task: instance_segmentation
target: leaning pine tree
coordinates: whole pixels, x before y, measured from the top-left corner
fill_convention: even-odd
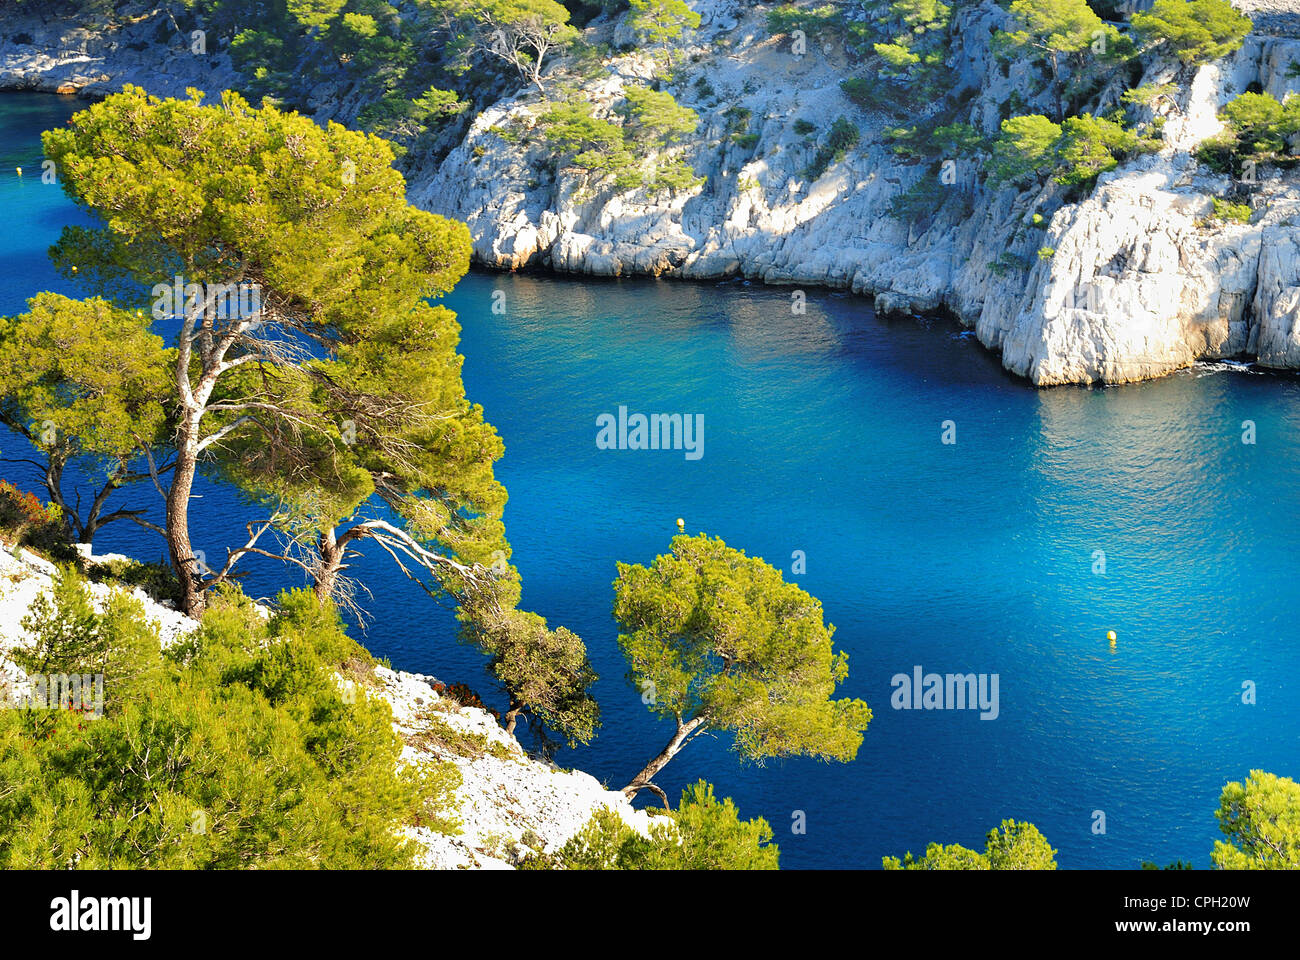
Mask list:
[[[492,658],[494,672],[511,693],[510,723],[521,714],[577,743],[591,739],[599,718],[588,688],[595,678],[580,638],[514,609],[520,594],[501,520],[506,494],[492,473],[503,445],[464,393],[455,314],[430,300],[450,290],[468,269],[469,237],[465,225],[410,207],[386,141],[267,107],[258,110],[228,91],[218,106],[204,106],[197,90],[186,101],[158,100],[132,87],[74,116],[68,128],[47,133],[44,142],[70,196],[105,222],[100,228],[67,228],[52,253],[61,268],[119,306],[171,315],[176,349],[146,343],[171,380],[169,443],[138,434],[139,450],[165,500],[165,534],[188,614],[201,613],[207,591],[231,577],[240,558],[257,553],[304,566],[321,601],[337,599],[344,572],[362,542],[373,542],[432,592],[448,594],[459,603],[467,634]],[[200,467],[234,484],[269,510],[217,570],[206,567],[192,545],[188,502]],[[75,321],[79,304],[68,300],[58,308]],[[274,529],[283,546],[270,550],[264,536]],[[165,293],[172,309],[157,309]]]
[[[648,788],[668,804],[664,792],[652,779],[690,741],[710,730],[730,730],[741,758],[759,763],[770,757],[806,756],[847,762],[856,755],[872,713],[866,703],[857,699],[832,699],[836,687],[847,677],[847,653],[833,651],[832,628],[824,623],[821,602],[794,584],[785,583],[779,570],[703,534],[673,537],[671,554],[659,556],[649,567],[619,563],[614,614],[622,632],[617,640],[629,664],[629,676],[652,711],[675,722],[670,742],[622,789],[629,796]]]
[[[248,543],[228,551],[223,567],[206,574],[191,543],[189,507],[195,475],[203,461],[224,461],[255,444],[283,476],[306,477],[319,461],[300,456],[306,445],[284,439],[338,434],[340,412],[348,411],[358,434],[383,434],[415,416],[424,397],[406,381],[412,370],[401,354],[439,314],[424,299],[446,293],[468,269],[469,239],[465,225],[410,207],[389,146],[384,140],[267,107],[256,109],[228,91],[219,105],[203,106],[201,92],[191,90],[189,100],[161,100],[131,86],[74,116],[66,128],[45,133],[44,144],[68,195],[102,221],[103,227],[67,227],[52,253],[58,266],[123,307],[157,306],[158,292],[179,283],[183,303],[173,303],[176,352],[171,368],[177,406],[173,464],[166,487],[166,536],[188,614],[201,612],[206,589],[223,579],[272,524],[251,527]],[[229,292],[251,288],[257,292],[257,310],[229,309]]]

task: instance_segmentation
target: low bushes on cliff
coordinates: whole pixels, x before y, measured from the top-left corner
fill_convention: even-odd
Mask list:
[[[66,560],[71,552],[59,509],[51,504],[44,504],[33,494],[19,490],[7,481],[0,480],[0,542],[10,546],[31,547],[42,553]]]
[[[841,116],[835,120],[824,142],[816,151],[805,174],[810,181],[817,181],[830,165],[843,159],[860,141],[861,134],[857,127],[845,117]]]
[[[1224,133],[1203,142],[1198,149],[1197,158],[1216,172],[1236,174],[1249,181],[1254,172],[1245,164],[1276,163],[1292,163],[1295,159],[1287,145],[1300,130],[1300,98],[1289,97],[1282,103],[1268,93],[1248,92],[1239,95],[1224,105],[1219,114],[1226,126]]]
[[[611,184],[619,193],[643,188],[652,193],[690,190],[701,182],[687,163],[666,154],[698,127],[699,117],[693,110],[679,105],[669,92],[629,85],[615,113],[622,123],[596,115],[594,105],[580,97],[551,105],[538,116],[537,128],[548,150],[553,154],[556,170],[566,166],[577,168],[596,182]]]
[[[1029,115],[1010,118],[1002,123],[1000,135],[993,141],[989,172],[990,182],[996,185],[1031,181],[1050,175],[1057,183],[1083,188],[1091,187],[1099,175],[1118,166],[1121,159],[1138,152],[1154,149],[1159,143],[1145,128],[1134,129],[1125,126],[1122,111],[1116,111],[1112,116],[1101,117],[1088,114],[1068,118],[1059,125],[1041,115]]]
[[[711,785],[702,780],[684,790],[678,809],[652,823],[647,837],[628,826],[617,813],[606,807],[594,814],[587,824],[553,856],[534,855],[523,863],[524,869],[677,870],[778,870],[779,848],[772,841],[772,829],[762,817],[742,822],[731,798],[716,799]]]
[[[164,652],[138,601],[119,593],[96,610],[75,573],[63,572],[49,597],[38,601],[24,625],[36,643],[13,657],[32,676],[102,674],[102,717],[66,709],[0,709],[0,867],[56,869],[71,867],[224,868],[308,867],[375,868],[410,866],[415,848],[396,829],[401,824],[422,824],[444,833],[457,829],[447,812],[460,776],[450,764],[397,770],[400,747],[387,703],[340,682],[335,670],[369,656],[343,632],[336,613],[304,591],[281,594],[279,611],[267,622],[247,600],[230,591],[209,605],[197,634]]]

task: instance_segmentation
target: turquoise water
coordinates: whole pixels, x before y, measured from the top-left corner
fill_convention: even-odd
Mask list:
[[[591,747],[557,756],[619,787],[668,739],[623,676],[610,609],[616,560],[646,562],[666,548],[677,518],[765,558],[821,599],[851,664],[845,693],[866,699],[876,713],[856,762],[830,766],[802,760],[741,768],[724,737],[693,743],[659,778],[671,795],[701,775],[773,825],[787,867],[878,866],[880,858],[937,840],[981,846],[983,832],[1006,816],[1034,821],[1058,850],[1062,867],[1134,867],[1143,859],[1208,863],[1221,784],[1258,767],[1293,776],[1300,772],[1300,638],[1294,517],[1300,497],[1300,381],[1291,376],[1202,367],[1152,383],[1113,388],[1037,391],[1003,373],[996,359],[947,321],[880,320],[861,299],[810,290],[807,316],[791,316],[789,291],[742,284],[582,281],[473,273],[448,300],[463,320],[466,386],[508,445],[498,474],[511,492],[506,519],[528,606],[585,637],[598,670],[604,727]],[[56,189],[11,174],[15,162],[39,170],[38,129],[63,122],[69,107],[42,97],[0,99],[0,205],[12,224],[0,237],[0,310],[13,311],[31,291],[57,285],[43,252],[75,213]],[[379,557],[360,564],[377,597],[366,643],[397,666],[467,682],[500,705],[476,653],[449,641],[449,619]],[[986,722],[974,711],[891,710],[891,678],[920,664],[927,671],[999,675],[1000,715]],[[705,452],[597,450],[595,417],[624,405],[632,412],[703,414]],[[242,531],[243,510],[228,492],[207,486],[195,512],[196,544],[229,542]],[[105,529],[96,547],[157,557],[162,542],[122,526]],[[265,565],[249,579],[249,592],[270,594],[294,575]],[[30,470],[5,463],[5,474],[30,485]],[[1254,421],[1258,443],[1242,444],[1242,421]],[[940,443],[944,420],[955,421],[957,443]],[[1258,704],[1241,703],[1243,681],[1256,684]],[[805,812],[807,834],[791,834],[793,811]],[[806,574],[790,573],[794,551],[806,554]],[[1105,575],[1094,573],[1095,550],[1105,551]],[[1106,834],[1093,834],[1096,810],[1104,811]],[[491,312],[498,290],[506,311]]]

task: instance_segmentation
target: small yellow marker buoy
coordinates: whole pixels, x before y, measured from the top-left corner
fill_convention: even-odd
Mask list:
[[[1112,630],[1107,633],[1110,649],[1115,650],[1117,646],[1117,635],[1115,631]]]
[[[17,175],[21,177],[23,173],[21,166],[16,168]]]
[[[685,522],[681,517],[676,520],[676,524],[680,532],[684,532]]]

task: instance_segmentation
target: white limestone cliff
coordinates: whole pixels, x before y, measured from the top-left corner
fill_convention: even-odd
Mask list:
[[[873,298],[880,312],[948,310],[1002,357],[1005,367],[1039,385],[1144,380],[1204,359],[1239,357],[1277,368],[1300,368],[1300,255],[1294,218],[1300,198],[1300,176],[1263,170],[1249,224],[1207,223],[1212,197],[1224,194],[1229,182],[1194,161],[1193,149],[1220,129],[1217,108],[1253,83],[1280,98],[1300,88],[1288,68],[1300,59],[1300,0],[1237,0],[1257,26],[1236,55],[1190,72],[1155,62],[1142,82],[1176,82],[1176,104],[1163,103],[1165,146],[1103,175],[1089,197],[1066,205],[1061,188],[988,190],[960,163],[952,201],[936,215],[909,226],[888,215],[891,202],[926,173],[922,164],[901,161],[881,139],[889,118],[862,111],[841,93],[838,82],[852,73],[843,51],[831,45],[794,56],[788,39],[768,36],[764,6],[732,0],[692,0],[703,19],[677,69],[686,81],[673,92],[703,119],[684,156],[706,183],[689,194],[657,198],[600,189],[568,171],[553,177],[541,147],[498,135],[504,129],[524,131],[533,123],[537,97],[529,90],[485,108],[449,156],[408,170],[409,196],[416,205],[469,223],[477,262],[498,269],[540,268],[600,276],[656,275],[705,280],[739,275],[772,283],[840,287]],[[0,86],[53,89],[77,75],[89,96],[135,82],[161,95],[174,95],[190,84],[213,90],[230,82],[229,62],[194,58],[179,40],[165,51],[134,51],[121,39],[89,38],[84,57],[63,61],[48,34],[15,48],[0,23]],[[990,0],[958,12],[964,43],[950,62],[977,126],[995,133],[1002,103],[1018,92],[1028,113],[1043,107],[1042,97],[1028,97],[1028,65],[1000,69],[990,58],[986,39],[1005,14]],[[822,135],[842,115],[863,131],[860,145],[811,184],[805,176],[814,145],[794,131],[795,120],[809,120]],[[634,52],[607,59],[603,75],[583,82],[583,95],[610,109],[626,83],[650,77],[648,56]],[[345,94],[312,91],[308,99],[325,115],[346,119],[356,106]],[[734,105],[749,109],[754,146],[732,142],[725,112]],[[619,42],[623,25],[598,20],[592,38]],[[1101,96],[1111,105],[1126,84],[1117,79]]]
[[[477,261],[504,270],[536,265],[560,271],[611,276],[646,274],[702,279],[741,275],[773,283],[839,286],[875,298],[878,311],[919,312],[947,308],[1002,357],[1005,367],[1039,385],[1145,380],[1204,359],[1247,356],[1266,366],[1294,368],[1300,356],[1296,206],[1300,201],[1300,178],[1270,173],[1253,197],[1257,212],[1248,225],[1206,223],[1212,200],[1230,185],[1194,161],[1195,146],[1220,130],[1218,107],[1254,83],[1281,99],[1300,86],[1286,71],[1300,56],[1300,35],[1286,17],[1265,26],[1274,34],[1253,33],[1238,54],[1186,76],[1169,65],[1152,70],[1143,82],[1183,81],[1175,105],[1164,105],[1166,145],[1103,176],[1088,199],[1062,207],[1051,186],[1040,194],[978,190],[969,216],[918,230],[888,216],[889,203],[920,176],[920,166],[901,162],[879,141],[880,120],[858,110],[837,88],[846,72],[834,49],[796,58],[762,28],[762,14],[725,1],[695,5],[706,16],[695,42],[704,50],[721,35],[726,49],[689,69],[724,94],[713,106],[683,99],[705,118],[688,156],[708,184],[694,195],[656,202],[622,196],[576,202],[572,183],[538,186],[537,157],[493,133],[511,122],[532,122],[528,100],[500,103],[478,118],[465,140],[439,167],[413,179],[412,201],[469,222]],[[802,178],[809,156],[791,126],[800,117],[826,128],[840,114],[864,127],[863,145],[811,185]],[[995,130],[991,108],[1018,85],[1016,76],[1000,77],[980,44],[968,42],[958,65],[962,83],[977,91],[976,117]],[[751,109],[759,143],[752,156],[725,141],[723,111],[734,103]],[[613,102],[624,81],[646,74],[647,64],[635,54],[616,62],[612,77],[585,89],[597,101]],[[965,12],[964,33],[984,37],[1000,15],[991,3]],[[1274,0],[1267,11],[1300,14],[1300,4]],[[1031,227],[1034,212],[1051,215],[1045,232]],[[1056,254],[1040,262],[1040,248],[1054,248]]]

